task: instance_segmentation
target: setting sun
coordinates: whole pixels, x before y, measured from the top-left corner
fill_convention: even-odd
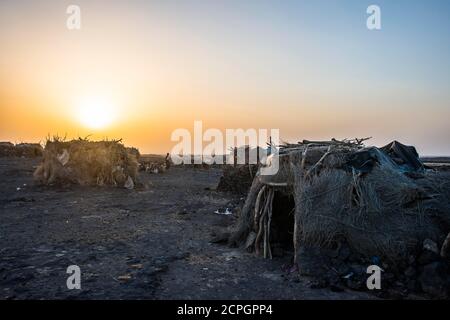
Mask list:
[[[104,128],[112,124],[116,118],[117,114],[117,110],[114,103],[103,97],[89,97],[82,100],[77,104],[76,109],[78,119],[82,125],[92,129],[99,129]]]

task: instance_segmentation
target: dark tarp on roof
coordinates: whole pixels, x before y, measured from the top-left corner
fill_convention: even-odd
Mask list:
[[[407,171],[420,171],[424,170],[424,164],[419,160],[419,156],[415,148],[416,147],[405,145],[397,141],[394,141],[386,145],[381,148],[380,149],[385,153],[397,164]]]
[[[380,162],[383,156],[380,152],[384,153],[392,164],[404,172],[415,172],[424,170],[424,166],[420,160],[416,149],[412,146],[405,145],[397,141],[394,141],[381,148],[367,148],[352,154],[346,164],[347,169],[362,173],[366,173],[370,172],[375,164]]]

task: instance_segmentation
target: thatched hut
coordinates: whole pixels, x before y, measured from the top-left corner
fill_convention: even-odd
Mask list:
[[[265,150],[260,147],[253,148],[247,145],[237,148],[233,148],[229,156],[233,158],[232,163],[222,166],[223,172],[218,184],[217,189],[219,191],[229,192],[241,195],[246,195],[258,170],[260,165],[259,159],[266,154]]]
[[[38,143],[20,143],[15,145],[9,142],[0,142],[0,157],[21,157],[30,158],[39,157],[43,155],[43,150],[42,146]]]
[[[222,175],[217,186],[218,191],[230,192],[241,195],[245,195],[248,191],[257,172],[259,166],[256,164],[245,164],[241,165],[227,165],[223,166],[223,170]]]
[[[137,181],[138,169],[138,162],[134,153],[129,151],[120,142],[115,140],[109,141],[89,141],[85,139],[81,139],[69,141],[62,141],[57,139],[47,141],[45,146],[43,160],[34,173],[35,180],[44,184],[73,183],[83,185],[110,185],[124,187],[130,189],[134,188]]]
[[[425,170],[418,159],[415,149],[396,142],[383,148],[363,146],[364,139],[338,141],[334,139],[330,141],[306,141],[281,146],[278,154],[279,170],[275,175],[265,176],[258,173],[253,181],[236,227],[229,240],[231,245],[242,245],[262,256],[271,258],[275,249],[281,247],[290,249],[294,256],[294,261],[298,264],[300,248],[319,248],[334,249],[344,242],[351,248],[352,252],[365,257],[377,256],[386,261],[401,264],[422,245],[423,239],[431,239],[441,244],[450,229],[450,211],[448,178]]]

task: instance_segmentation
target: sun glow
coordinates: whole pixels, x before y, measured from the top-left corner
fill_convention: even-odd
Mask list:
[[[78,119],[80,123],[89,128],[94,129],[101,129],[106,127],[112,124],[115,120],[117,116],[117,110],[115,105],[109,100],[103,97],[90,97],[82,100],[77,104],[76,109]]]

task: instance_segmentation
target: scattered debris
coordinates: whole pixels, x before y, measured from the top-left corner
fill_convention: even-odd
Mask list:
[[[156,174],[163,173],[166,171],[166,165],[163,163],[158,163],[152,162],[148,163],[142,162],[141,161],[139,169],[140,171],[144,171],[148,173]]]
[[[123,275],[119,276],[118,275],[117,280],[126,282],[132,279],[132,276],[130,274],[127,274]]]
[[[232,213],[233,212],[228,209],[230,208],[225,208],[225,210],[223,210],[219,209],[214,212],[214,213],[222,215],[231,215]]]
[[[156,155],[150,154],[148,155],[141,155],[139,158],[139,171],[144,171],[148,173],[154,174],[158,174],[163,173],[169,169],[172,163],[168,155],[165,157],[161,155]]]

